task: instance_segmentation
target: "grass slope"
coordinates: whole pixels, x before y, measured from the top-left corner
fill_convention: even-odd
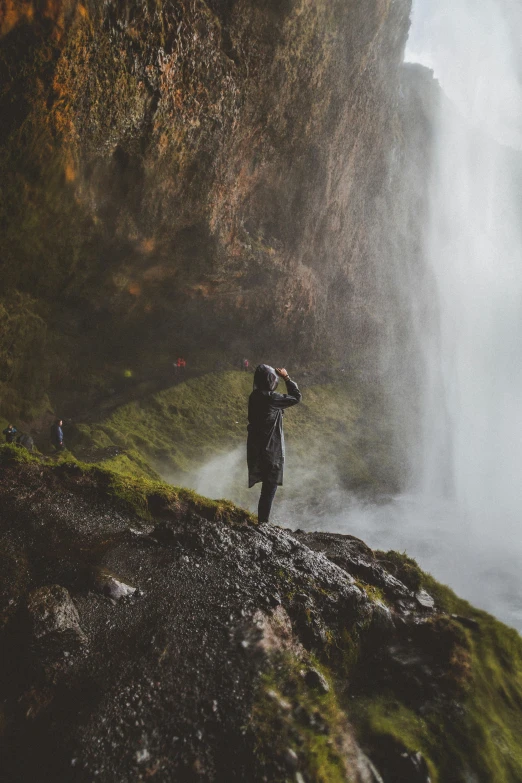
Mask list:
[[[72,447],[81,455],[82,447],[106,449],[115,447],[126,451],[112,458],[107,464],[120,472],[137,475],[174,475],[181,484],[184,478],[208,460],[246,444],[247,400],[252,388],[252,376],[238,371],[212,373],[188,380],[168,389],[123,406],[103,421],[90,425],[81,423],[78,427],[79,436]],[[394,484],[395,477],[391,452],[391,433],[387,419],[378,400],[371,400],[345,381],[332,381],[322,384],[302,384],[303,402],[285,416],[285,432],[289,455],[313,467],[327,463],[332,465],[332,481],[340,478],[344,485],[353,489],[387,489]]]

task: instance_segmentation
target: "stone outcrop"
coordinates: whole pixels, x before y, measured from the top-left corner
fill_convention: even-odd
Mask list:
[[[231,0],[119,3],[69,0],[37,3],[4,3],[0,43],[0,172],[3,194],[0,264],[2,275],[0,369],[4,406],[31,419],[46,404],[43,395],[51,389],[54,403],[81,393],[81,401],[114,385],[128,366],[136,376],[172,366],[172,352],[223,351],[231,355],[270,349],[310,357],[326,347],[355,367],[375,342],[380,316],[375,305],[374,263],[389,227],[382,225],[381,200],[394,147],[399,69],[409,23],[410,0],[317,3],[310,0]]]
[[[354,537],[258,526],[255,518],[226,502],[215,503],[159,483],[135,480],[73,463],[54,468],[7,446],[0,451],[0,544],[25,566],[21,582],[13,568],[0,572],[1,594],[8,609],[0,635],[2,649],[0,742],[5,776],[12,783],[35,779],[78,781],[230,781],[390,783],[458,779],[478,773],[484,781],[520,779],[513,748],[520,711],[519,663],[522,658],[521,638],[482,612],[473,609],[424,574],[404,555],[374,552]],[[491,720],[497,726],[499,755],[487,743]],[[137,589],[119,599],[107,587],[135,585]]]

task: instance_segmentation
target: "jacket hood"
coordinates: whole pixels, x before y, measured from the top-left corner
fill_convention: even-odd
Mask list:
[[[254,376],[254,389],[258,389],[262,391],[274,391],[278,384],[278,377],[275,369],[268,365],[262,364],[256,368]]]

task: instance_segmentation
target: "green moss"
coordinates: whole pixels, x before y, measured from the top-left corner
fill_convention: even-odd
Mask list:
[[[426,759],[433,783],[455,783],[473,775],[479,783],[519,783],[522,777],[522,640],[518,634],[482,611],[476,609],[422,571],[407,555],[387,552],[380,559],[406,571],[413,581],[432,593],[441,613],[424,623],[412,625],[409,642],[413,648],[428,651],[441,671],[435,680],[439,693],[426,700],[422,716],[400,684],[375,678],[375,662],[361,655],[367,630],[363,621],[335,635],[329,631],[323,653],[328,664],[322,671],[333,686],[327,695],[306,687],[300,670],[307,665],[320,666],[312,658],[281,654],[272,659],[269,671],[264,675],[252,717],[252,732],[256,739],[256,751],[270,781],[284,781],[286,773],[280,763],[288,747],[294,750],[300,758],[300,768],[312,780],[330,782],[347,779],[342,745],[348,731],[343,707],[354,725],[361,743],[377,762],[380,748],[391,742],[410,751],[420,751]],[[146,521],[164,517],[175,520],[189,513],[233,525],[255,525],[255,518],[227,501],[210,501],[189,490],[177,488],[151,477],[124,475],[111,467],[80,463],[67,451],[50,461],[12,445],[1,445],[0,465],[33,467],[45,464],[65,481],[90,478],[97,492]],[[293,586],[282,569],[277,575],[291,601]],[[346,691],[346,682],[350,682],[350,698],[344,704],[338,694]],[[372,600],[381,600],[381,595],[360,584]],[[344,683],[336,696],[335,681]],[[281,708],[281,700],[291,706]]]
[[[0,464],[10,464],[17,463],[21,464],[38,463],[40,458],[36,455],[31,453],[25,448],[12,444],[4,444],[6,443],[0,445]]]
[[[106,465],[102,467],[75,462],[83,471],[89,472],[104,485],[112,498],[144,519],[151,519],[156,516],[168,513],[181,516],[189,510],[209,520],[226,522],[230,524],[257,524],[257,519],[246,511],[225,500],[210,500],[190,490],[174,487],[161,481],[140,476],[125,475],[115,471]]]
[[[387,604],[387,602],[382,589],[364,582],[356,579],[355,582],[356,586],[360,589],[365,592],[368,597],[373,601],[379,602],[385,605]]]
[[[46,461],[50,470],[60,471],[68,467],[73,468],[72,475],[82,474],[91,477],[96,484],[99,494],[106,494],[115,502],[146,520],[150,520],[166,513],[170,515],[182,515],[190,511],[210,520],[242,525],[257,525],[257,517],[227,500],[211,500],[202,496],[191,490],[172,486],[162,481],[158,477],[153,478],[122,472],[120,463],[115,467],[108,462],[100,466],[79,461],[68,451],[62,452],[52,458],[43,458],[15,445],[3,444],[0,448],[0,464],[41,464]]]
[[[204,462],[207,458],[220,452],[224,453],[245,438],[245,403],[251,390],[251,377],[236,371],[210,374],[189,380],[143,400],[121,407],[105,421],[91,427],[82,424],[82,435],[98,447],[114,446],[132,450],[131,460],[136,452],[142,454],[153,468],[160,466],[163,471],[182,475]]]
[[[289,776],[285,763],[285,755],[289,749],[295,752],[299,760],[299,768],[306,778],[318,783],[345,783],[349,779],[346,758],[343,752],[346,748],[346,740],[349,730],[345,716],[339,705],[333,689],[324,694],[306,685],[303,675],[306,667],[313,665],[329,680],[331,673],[311,658],[301,659],[288,653],[279,653],[272,658],[270,668],[262,677],[258,695],[252,711],[251,729],[255,738],[255,751],[258,762],[269,779],[274,783],[287,780]]]
[[[385,568],[414,592],[419,591],[426,582],[427,578],[418,565],[416,561],[405,553],[400,553],[393,551],[384,552],[376,550],[375,554],[378,560]]]
[[[473,774],[479,783],[518,783],[522,778],[522,749],[520,742],[522,727],[522,640],[517,632],[459,598],[448,588],[438,583],[429,575],[421,573],[422,586],[433,595],[440,609],[475,621],[479,627],[472,631],[447,617],[439,617],[432,621],[434,627],[427,643],[447,673],[439,683],[441,700],[432,700],[424,716],[420,716],[401,692],[390,688],[373,690],[370,686],[349,703],[349,714],[357,729],[361,741],[371,752],[382,744],[384,738],[392,738],[410,751],[419,751],[426,757],[433,783],[450,783],[465,779]],[[396,555],[402,561],[404,555]]]
[[[203,375],[119,408],[109,417],[94,425],[81,424],[78,428],[78,453],[90,446],[101,449],[114,447],[127,452],[125,457],[117,457],[110,463],[117,469],[128,474],[153,476],[159,473],[175,483],[182,483],[208,460],[226,454],[246,443],[247,402],[252,386],[252,376],[237,370]],[[376,461],[369,433],[376,421],[366,416],[366,404],[357,390],[345,381],[317,386],[304,386],[302,403],[291,411],[284,421],[289,460],[307,467],[307,483],[312,493],[314,484],[323,491],[341,482],[351,488],[377,488],[387,481],[388,469],[385,462]],[[236,499],[247,503],[243,477],[235,490]],[[388,423],[383,417],[380,429],[381,436]],[[325,476],[325,464],[332,466]],[[310,443],[315,445],[310,454]]]

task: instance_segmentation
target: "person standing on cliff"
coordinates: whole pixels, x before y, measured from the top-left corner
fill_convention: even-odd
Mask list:
[[[63,426],[63,422],[61,419],[57,419],[53,424],[50,431],[51,442],[57,451],[61,451],[65,448],[64,445],[64,438],[62,426]]]
[[[261,481],[262,485],[258,508],[258,523],[267,523],[277,488],[283,484],[283,471],[285,455],[283,427],[284,410],[299,403],[302,397],[296,383],[292,381],[285,368],[276,368],[263,364],[256,368],[254,376],[254,388],[249,398],[248,413],[247,461],[249,489]],[[278,375],[286,382],[287,394],[280,394],[275,391],[278,384]]]

